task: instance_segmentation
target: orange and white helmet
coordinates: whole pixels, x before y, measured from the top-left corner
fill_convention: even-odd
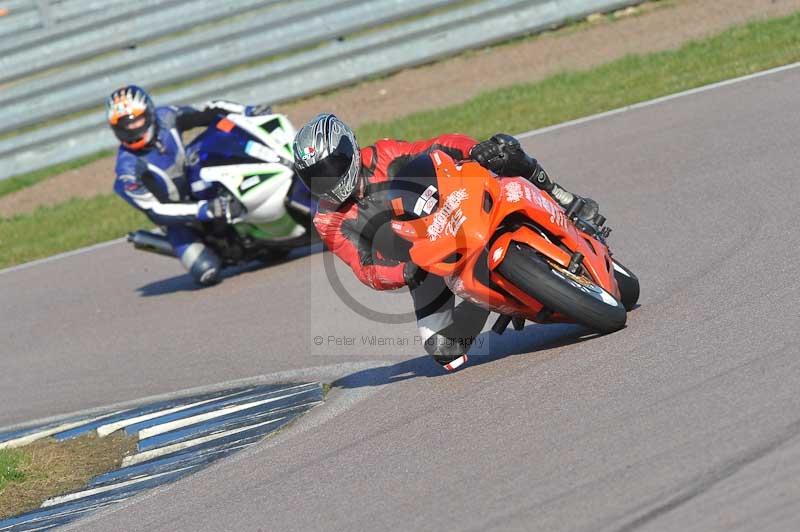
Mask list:
[[[107,113],[107,120],[115,135],[126,148],[133,150],[139,150],[149,145],[155,136],[156,116],[155,106],[149,94],[143,89],[134,85],[129,85],[116,90],[109,96],[106,103]]]

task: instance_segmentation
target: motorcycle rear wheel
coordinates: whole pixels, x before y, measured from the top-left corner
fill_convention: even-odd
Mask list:
[[[497,268],[497,273],[531,297],[539,301],[548,309],[563,315],[600,333],[611,333],[623,328],[626,322],[627,315],[625,307],[610,294],[587,278],[575,276],[556,264],[548,261],[529,246],[513,241],[503,261]]]

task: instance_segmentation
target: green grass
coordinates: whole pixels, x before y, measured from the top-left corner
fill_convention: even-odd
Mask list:
[[[732,29],[712,38],[690,43],[675,51],[629,56],[603,66],[580,72],[566,72],[537,83],[517,85],[484,93],[464,104],[418,113],[383,124],[366,124],[358,130],[360,142],[367,143],[385,136],[410,139],[423,138],[447,132],[458,131],[480,138],[485,138],[498,131],[517,132],[550,125],[731,78],[790,63],[800,61],[800,13],[788,17],[753,23]]]
[[[363,146],[383,137],[418,139],[448,132],[461,132],[483,139],[498,131],[514,133],[554,124],[715,82],[794,62],[800,61],[800,12],[788,17],[757,22],[728,30],[714,37],[688,44],[675,51],[629,56],[600,67],[578,72],[565,72],[537,83],[518,85],[484,93],[466,103],[436,110],[418,113],[385,123],[371,123],[358,128],[357,134]],[[144,217],[111,196],[104,196],[89,200],[73,200],[57,207],[0,221],[0,267],[16,264],[120,236],[146,223]]]
[[[25,462],[25,457],[23,453],[15,450],[0,450],[0,491],[2,491],[9,482],[16,481],[21,481],[25,478],[25,474],[19,469]]]
[[[95,433],[59,442],[52,438],[46,438],[16,449],[0,450],[0,520],[40,507],[41,503],[49,498],[78,490],[86,485],[89,479],[120,467],[123,457],[135,453],[137,438],[128,436],[123,431],[104,438],[98,438]]]
[[[129,206],[119,198],[112,196],[100,196],[90,199],[74,199],[54,207],[41,207],[34,212],[0,220],[0,268],[22,263],[61,252],[120,237],[132,229],[151,225],[144,215]]]
[[[92,162],[111,155],[114,151],[106,150],[97,153],[45,168],[24,174],[21,174],[4,180],[0,180],[0,197],[35,184],[48,178],[66,171],[81,167]]]

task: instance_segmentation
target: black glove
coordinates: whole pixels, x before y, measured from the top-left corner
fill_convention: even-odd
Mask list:
[[[248,116],[261,116],[271,114],[273,113],[271,106],[267,104],[261,104],[257,105],[253,105],[247,106],[245,114]]]
[[[530,179],[539,167],[537,161],[526,154],[517,139],[507,134],[498,134],[474,146],[470,153],[470,157],[481,165],[499,175],[508,177],[519,176]]]
[[[416,288],[424,281],[427,276],[428,272],[424,270],[412,262],[405,262],[403,270],[403,274],[406,285],[412,290]]]
[[[220,114],[226,115],[227,114],[246,114],[247,107],[239,103],[227,100],[213,100],[206,103],[203,110],[212,110]]]

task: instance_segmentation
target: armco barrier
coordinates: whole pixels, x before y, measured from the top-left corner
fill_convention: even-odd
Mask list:
[[[47,97],[58,103],[42,106],[45,110],[55,105],[67,105],[70,111],[86,111],[81,116],[53,123],[51,114],[40,110],[42,96],[33,89],[29,100],[16,85],[35,87],[35,82],[28,80],[15,81],[0,98],[0,118],[0,126],[43,123],[48,126],[23,132],[0,140],[0,179],[113,147],[114,139],[105,126],[99,106],[110,87],[126,82],[150,81],[145,86],[156,92],[160,103],[199,103],[210,98],[228,98],[250,103],[282,102],[427,62],[472,48],[479,47],[550,28],[595,12],[610,11],[642,2],[638,0],[485,0],[477,2],[458,0],[375,0],[371,2],[350,2],[342,0],[309,0],[308,4],[323,2],[343,4],[339,8],[302,18],[303,22],[270,25],[255,36],[248,34],[220,43],[197,43],[197,48],[165,59],[143,47],[143,56],[153,61],[130,61],[129,77],[117,75],[101,76],[93,61],[112,61],[110,56],[75,65],[75,69],[85,69],[87,77],[76,78],[67,74],[53,74],[70,81],[47,90]],[[277,54],[287,55],[271,62],[250,65],[224,76],[197,80],[171,90],[161,91],[157,87],[205,76],[210,71],[268,58]],[[226,36],[223,26],[246,27],[245,19],[233,18],[210,30]],[[284,13],[288,2],[278,2],[272,9],[274,14]],[[172,40],[182,44],[197,36],[176,35]],[[390,21],[394,24],[362,34],[366,30]],[[19,119],[26,110],[37,119]],[[225,55],[226,62],[213,62],[218,54]],[[147,69],[155,62],[159,63],[158,72]],[[213,63],[203,69],[203,57]],[[156,45],[169,49],[168,40]],[[295,11],[303,4],[293,3]],[[413,20],[401,22],[413,14]]]
[[[228,66],[254,61],[262,57],[296,50],[334,38],[343,32],[348,33],[362,29],[364,24],[380,24],[413,14],[430,4],[445,5],[451,0],[372,0],[370,11],[364,12],[362,1],[354,0],[315,0],[304,2],[298,6],[286,6],[272,11],[275,27],[269,31],[250,31],[235,39],[212,41],[213,45],[189,50],[177,55],[166,55],[148,63],[143,63],[118,72],[107,73],[101,77],[79,81],[64,89],[38,94],[10,104],[3,103],[1,112],[0,133],[37,123],[55,115],[54,109],[64,115],[98,104],[97,94],[105,94],[132,80],[145,87],[155,87],[183,82],[213,73]],[[314,15],[322,8],[331,10],[325,18]],[[35,101],[36,107],[30,105]]]

